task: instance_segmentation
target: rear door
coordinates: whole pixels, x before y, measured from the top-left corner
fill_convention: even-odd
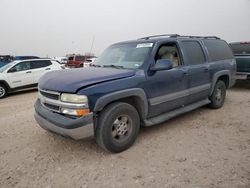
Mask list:
[[[52,69],[52,64],[50,60],[37,60],[35,61],[31,61],[31,65],[33,74],[34,76],[33,81],[34,83],[38,83],[39,80],[42,75],[44,75],[44,74]]]
[[[184,39],[180,43],[182,50],[185,64],[187,68],[188,83],[188,87],[189,95],[188,102],[189,104],[195,102],[199,101],[208,97],[210,88],[211,87],[210,83],[209,64],[207,61],[207,58],[205,53],[199,40],[188,40]]]

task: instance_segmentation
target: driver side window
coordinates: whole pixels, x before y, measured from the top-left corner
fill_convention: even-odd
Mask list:
[[[161,46],[160,46],[156,55],[155,59],[156,61],[162,59],[166,59],[172,62],[173,63],[173,67],[177,67],[181,65],[179,53],[177,48],[176,44],[165,44]]]
[[[23,71],[31,69],[31,67],[30,62],[23,62],[21,63],[20,63],[14,66],[14,67],[10,69],[10,72],[16,72]]]

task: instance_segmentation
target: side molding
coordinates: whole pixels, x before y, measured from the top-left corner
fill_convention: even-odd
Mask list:
[[[137,97],[140,99],[140,103],[142,111],[141,114],[143,119],[146,119],[148,112],[148,101],[145,93],[143,89],[139,88],[134,88],[132,89],[127,89],[111,93],[110,93],[99,98],[96,103],[94,109],[95,112],[100,111],[108,104],[114,101],[125,98],[130,97]]]

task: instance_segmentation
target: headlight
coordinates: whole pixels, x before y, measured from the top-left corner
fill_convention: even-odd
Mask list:
[[[83,95],[72,94],[62,93],[61,96],[61,101],[65,102],[74,103],[88,103],[88,99],[87,96]]]

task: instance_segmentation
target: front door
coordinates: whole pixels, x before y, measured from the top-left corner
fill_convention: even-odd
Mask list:
[[[173,68],[169,70],[163,70],[151,73],[148,76],[148,80],[146,86],[147,93],[149,94],[149,117],[153,117],[172,110],[179,108],[183,106],[187,103],[188,91],[188,79],[186,75],[186,70],[181,60],[181,55],[178,49],[179,49],[177,43],[168,43],[160,46],[157,51],[155,58],[155,62],[160,59],[166,59],[170,60],[173,64]]]
[[[33,76],[30,62],[28,61],[24,61],[26,62],[21,62],[15,65],[15,66],[8,70],[7,75],[8,83],[10,83],[10,87],[13,88],[15,88],[23,86],[31,85],[33,82]]]

